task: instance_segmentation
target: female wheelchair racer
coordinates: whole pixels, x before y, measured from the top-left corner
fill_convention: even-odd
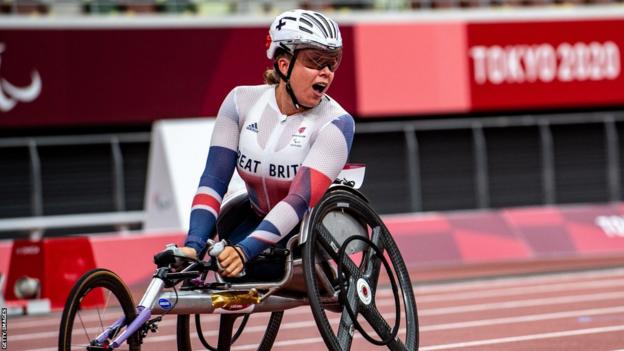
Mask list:
[[[417,346],[416,309],[408,275],[398,250],[385,226],[356,190],[344,185],[335,186],[327,190],[346,162],[353,136],[354,120],[338,103],[326,95],[342,58],[342,41],[337,24],[326,16],[312,11],[294,10],[278,15],[270,27],[267,55],[274,63],[273,75],[264,86],[238,86],[228,94],[218,114],[206,165],[193,205],[190,230],[184,247],[170,249],[155,257],[158,270],[136,310],[124,286],[111,271],[92,272],[79,281],[68,300],[61,327],[59,349],[66,349],[77,339],[72,336],[77,314],[82,325],[81,311],[90,300],[83,298],[94,290],[109,290],[122,307],[124,316],[109,324],[102,322],[96,328],[102,331],[93,339],[84,327],[87,350],[115,349],[125,344],[135,351],[147,333],[156,329],[160,317],[152,318],[152,314],[178,314],[177,338],[179,350],[191,349],[188,314],[196,314],[196,327],[200,330],[199,316],[204,313],[222,313],[218,349],[227,350],[243,329],[244,322],[232,338],[233,321],[241,314],[268,311],[273,313],[259,349],[269,349],[274,340],[285,309],[309,303],[324,341],[331,350],[349,350],[356,330],[371,343],[399,350],[414,350]],[[233,220],[227,221],[226,203],[221,201],[235,167],[245,181],[248,193],[233,212]],[[392,328],[375,304],[379,284],[392,287],[395,312],[389,319],[394,320]],[[338,328],[332,325],[325,311],[341,312]],[[215,225],[221,239],[228,238],[236,246],[214,243]],[[406,322],[405,339],[399,338],[402,305]],[[190,264],[181,271],[176,268],[180,259]],[[236,278],[245,263],[247,270],[245,278]],[[207,261],[200,260],[206,251],[216,257]],[[232,230],[227,224],[247,221]],[[210,271],[217,271],[214,281],[207,278]],[[379,337],[374,339],[366,331],[371,328]],[[368,325],[366,330],[357,317],[362,316]]]
[[[356,190],[357,182],[341,175],[315,207],[304,216],[299,234],[292,237],[284,248],[269,250],[248,263],[248,267],[259,265],[283,267],[278,278],[271,281],[254,281],[244,278],[221,278],[214,256],[205,261],[174,255],[175,250],[168,250],[154,258],[158,267],[148,288],[138,305],[134,304],[129,290],[117,275],[108,270],[98,269],[86,273],[73,287],[64,309],[60,327],[59,350],[109,350],[122,349],[138,351],[149,332],[156,332],[164,314],[177,314],[177,350],[192,350],[190,315],[194,315],[196,330],[205,349],[227,351],[243,332],[250,313],[271,312],[262,340],[258,344],[258,350],[270,350],[278,333],[284,311],[307,304],[311,309],[315,322],[328,350],[337,351],[350,350],[358,333],[377,348],[396,350],[418,350],[418,328],[417,311],[409,275],[398,248],[389,231],[361,193]],[[217,232],[225,233],[249,200],[245,191],[224,199],[222,220],[218,223]],[[202,330],[201,315],[219,313],[221,318],[217,346],[210,345]],[[390,286],[394,310],[390,317],[380,311],[377,302]],[[188,263],[184,269],[177,269],[176,258]],[[237,330],[233,332],[236,318],[243,318]],[[333,315],[339,316],[339,323],[334,322]]]

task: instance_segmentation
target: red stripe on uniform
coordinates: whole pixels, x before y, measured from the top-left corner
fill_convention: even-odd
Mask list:
[[[206,194],[196,194],[193,200],[192,206],[199,205],[206,205],[212,208],[218,213],[220,208],[220,203],[218,200],[211,196]]]
[[[332,182],[332,180],[324,174],[310,167],[310,202],[309,207],[311,208],[315,206],[320,200]]]

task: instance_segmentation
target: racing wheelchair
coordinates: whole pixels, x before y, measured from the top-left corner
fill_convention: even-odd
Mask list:
[[[363,338],[372,344],[371,349],[418,350],[419,336],[417,308],[408,272],[398,248],[386,226],[357,189],[361,180],[352,180],[343,171],[316,206],[305,214],[298,234],[291,237],[284,246],[271,248],[246,264],[247,277],[225,279],[218,274],[217,259],[211,256],[197,260],[176,256],[174,249],[164,251],[153,258],[157,267],[147,290],[136,306],[129,289],[115,273],[104,269],[95,269],[84,274],[72,288],[63,311],[59,334],[58,350],[123,350],[138,351],[149,334],[157,331],[163,315],[177,315],[176,334],[178,350],[192,350],[191,339],[195,339],[190,322],[193,315],[197,337],[206,349],[227,351],[243,332],[251,313],[270,313],[262,338],[258,343],[257,350],[271,350],[277,335],[285,310],[309,304],[316,324],[328,350],[335,351],[351,350],[354,338]],[[224,198],[214,240],[218,234],[222,240],[240,211],[250,207],[245,190]],[[209,314],[218,314],[220,318],[216,346],[210,343],[207,336],[211,331],[203,330],[201,318]],[[259,272],[266,268],[279,268],[273,279],[268,277],[254,278],[252,266]],[[394,303],[390,313],[383,313],[379,308]],[[208,245],[216,245],[211,239]]]

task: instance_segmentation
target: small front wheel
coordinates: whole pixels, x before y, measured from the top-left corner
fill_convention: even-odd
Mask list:
[[[136,310],[130,293],[127,287],[115,273],[104,269],[95,269],[84,274],[73,287],[66,302],[61,319],[58,347],[59,351],[80,350],[93,350],[105,348],[119,335],[125,330],[127,325],[136,317]],[[130,336],[127,341],[117,349],[121,350],[140,351],[139,337],[135,334]]]

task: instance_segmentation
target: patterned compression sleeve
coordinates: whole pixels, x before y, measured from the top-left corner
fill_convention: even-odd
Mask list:
[[[354,123],[351,115],[344,115],[335,119],[322,128],[292,183],[290,187],[288,195],[271,210],[257,228],[245,239],[238,244],[243,250],[248,259],[252,259],[264,250],[279,241],[293,229],[301,220],[306,211],[316,205],[346,163],[351,146],[354,132]]]
[[[191,211],[189,232],[184,245],[193,248],[199,253],[205,248],[207,239],[215,226],[223,196],[226,192],[235,168],[236,162],[239,131],[238,126],[238,114],[235,103],[236,90],[232,90],[223,103],[218,114],[212,136],[211,143],[204,171],[200,179],[198,190],[193,200]]]

